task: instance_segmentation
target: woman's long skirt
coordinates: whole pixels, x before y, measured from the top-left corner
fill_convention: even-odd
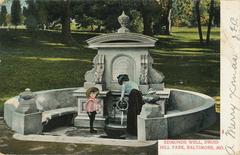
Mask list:
[[[128,102],[129,104],[127,116],[127,131],[129,134],[137,136],[137,115],[139,115],[141,111],[142,107],[142,106],[144,103],[142,97],[142,93],[138,90],[134,89],[130,92],[129,96],[129,100]]]

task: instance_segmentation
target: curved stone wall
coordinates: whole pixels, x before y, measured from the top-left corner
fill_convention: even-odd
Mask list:
[[[34,92],[37,94],[36,98],[37,108],[42,111],[46,111],[63,108],[68,107],[77,107],[77,99],[72,95],[72,91],[73,91],[79,88],[63,88],[65,89],[60,89],[46,90]],[[19,102],[18,101],[18,96],[17,96],[7,100],[4,104],[4,119],[8,126],[11,127],[12,127],[12,117],[13,113],[18,106]]]
[[[167,131],[167,137],[172,137],[186,133],[197,132],[201,130],[206,128],[215,123],[216,120],[214,104],[215,104],[214,100],[210,97],[203,94],[190,91],[181,90],[175,89],[171,89],[169,104],[171,108],[164,117],[157,117],[153,119],[161,121],[159,122],[164,122],[164,124],[158,124],[162,127]],[[36,100],[38,109],[46,113],[50,112],[51,110],[55,110],[60,111],[64,109],[72,111],[71,107],[77,107],[77,99],[72,96],[72,92],[79,88],[66,88],[64,89],[58,89],[41,91],[35,92],[37,95]],[[12,128],[12,119],[13,114],[19,103],[18,100],[18,96],[17,96],[10,99],[4,103],[4,119],[8,126]],[[162,128],[157,132],[156,124],[154,123],[150,125],[149,124],[148,128],[153,128],[156,133],[161,133],[163,129]]]
[[[171,97],[169,105],[170,104],[173,108],[174,106],[172,113],[171,111],[165,116],[167,120],[168,124],[168,136],[174,137],[175,136],[186,133],[197,132],[207,128],[215,123],[216,119],[215,107],[215,103],[214,99],[206,95],[200,93],[189,91],[174,89],[171,90],[170,99]]]
[[[37,94],[36,100],[37,104],[37,108],[40,110],[46,111],[56,109],[68,107],[73,107],[77,106],[77,100],[74,96],[73,98],[73,91],[77,89],[78,88],[68,88],[64,89],[59,89],[51,90],[36,92]]]
[[[199,93],[190,91],[175,89],[171,89],[170,96],[170,103],[169,103],[173,108],[173,109],[181,111],[196,110],[195,108],[200,108],[198,107],[204,108],[204,107],[206,108],[210,106],[214,105],[214,100],[210,97],[206,95]]]

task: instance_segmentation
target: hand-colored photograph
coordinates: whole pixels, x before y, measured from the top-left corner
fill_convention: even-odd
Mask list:
[[[70,154],[93,155],[158,155],[158,140],[205,140],[220,140],[220,0],[58,0],[0,0],[0,153],[7,154]]]

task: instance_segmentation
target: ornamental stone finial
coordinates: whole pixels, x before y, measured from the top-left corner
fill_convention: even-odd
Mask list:
[[[31,91],[29,88],[26,88],[24,92],[20,93],[20,98],[24,100],[28,100],[34,98],[35,96],[36,95],[32,92]]]
[[[121,27],[122,28],[118,29],[118,33],[122,33],[129,32],[129,29],[127,28],[129,24],[129,17],[126,15],[125,14],[124,10],[121,15],[118,17],[118,21],[121,26]]]
[[[24,92],[20,93],[19,98],[19,104],[17,108],[16,107],[16,112],[24,114],[28,114],[38,112],[38,110],[36,106],[36,101],[35,96],[36,98],[36,94],[32,92],[31,91],[29,88],[26,88]]]

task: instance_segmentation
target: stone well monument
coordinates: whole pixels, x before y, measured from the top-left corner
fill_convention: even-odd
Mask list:
[[[103,127],[104,125],[105,117],[108,113],[111,108],[111,103],[108,98],[110,94],[111,95],[120,96],[120,92],[121,88],[117,81],[117,76],[120,74],[128,74],[131,81],[135,81],[139,85],[140,91],[144,94],[146,94],[150,88],[160,90],[164,90],[164,82],[163,84],[164,75],[160,72],[156,70],[152,67],[153,60],[149,53],[149,49],[155,46],[156,39],[152,37],[140,34],[135,33],[131,33],[128,28],[129,18],[124,12],[119,16],[118,20],[121,26],[116,33],[105,34],[91,38],[87,40],[88,46],[90,48],[97,49],[98,53],[93,60],[93,69],[85,73],[85,80],[84,87],[79,89],[74,92],[74,96],[78,97],[78,115],[75,120],[75,126],[88,126],[89,119],[87,115],[85,110],[85,106],[86,100],[85,93],[88,88],[93,86],[97,87],[101,90],[100,93],[99,98],[101,101],[102,107],[99,114],[96,117],[97,127]]]
[[[121,26],[116,33],[105,34],[91,38],[87,42],[90,48],[97,49],[97,54],[93,60],[93,68],[89,71],[85,73],[85,82],[83,87],[58,89],[33,92],[27,89],[23,93],[8,100],[4,104],[4,119],[7,125],[13,130],[21,134],[41,134],[48,125],[57,123],[59,119],[68,118],[72,120],[65,119],[71,123],[73,118],[74,126],[81,127],[89,127],[89,119],[86,112],[85,105],[87,99],[85,93],[88,88],[94,86],[100,88],[100,94],[98,98],[101,104],[101,108],[95,119],[95,127],[105,128],[105,132],[109,137],[118,135],[121,136],[125,133],[127,116],[125,111],[128,109],[122,110],[116,109],[121,93],[121,87],[117,81],[118,74],[128,74],[130,79],[137,83],[142,93],[145,103],[142,107],[141,112],[137,119],[138,129],[138,140],[155,140],[175,137],[185,133],[194,133],[205,129],[214,124],[216,120],[216,115],[214,105],[214,99],[206,95],[196,92],[177,89],[165,88],[163,83],[164,75],[160,72],[152,68],[153,60],[149,53],[149,49],[155,46],[156,39],[145,35],[130,32],[128,28],[129,18],[123,13],[118,19]],[[125,99],[128,99],[126,94]]]

